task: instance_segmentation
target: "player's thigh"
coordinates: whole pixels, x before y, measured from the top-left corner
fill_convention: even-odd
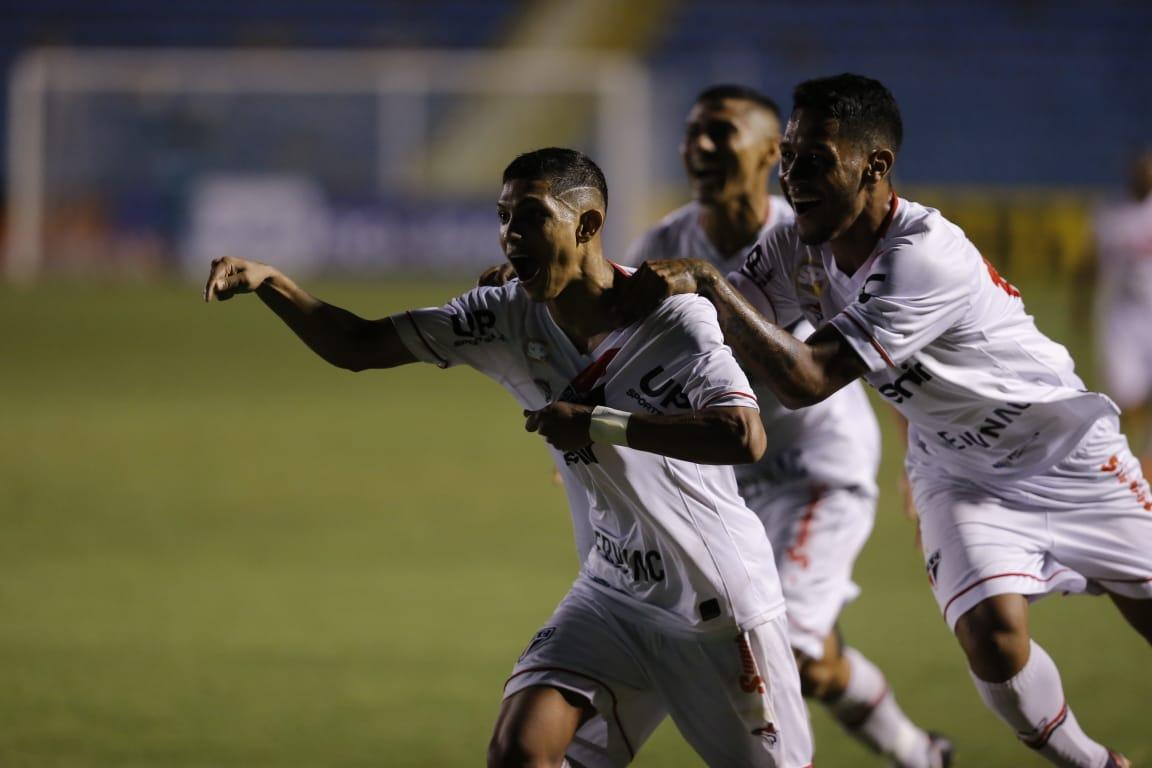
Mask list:
[[[811,763],[812,745],[807,709],[800,691],[798,673],[783,616],[736,637],[664,641],[658,685],[663,691],[671,715],[679,731],[709,766],[770,766],[774,768],[801,768]]]
[[[591,703],[570,691],[544,686],[530,686],[505,698],[502,702],[489,747],[488,761],[490,766],[519,766],[543,760],[557,763],[562,759],[580,724],[594,714]]]
[[[939,608],[950,628],[955,630],[957,620],[988,598],[1004,594],[1038,596],[1057,591],[1079,592],[1085,589],[1086,581],[1082,575],[1058,562],[1051,554],[1053,542],[1048,534],[1044,512],[1021,508],[987,490],[957,479],[929,476],[923,468],[910,471],[916,506],[919,511],[923,554],[928,581]]]
[[[828,488],[812,487],[799,492],[789,491],[761,504],[774,549],[782,590],[788,607],[789,631],[794,649],[813,659],[822,659],[825,638],[830,634],[843,607],[861,593],[851,576],[855,562],[871,532],[875,516],[875,497],[845,488]]]
[[[1059,562],[1080,572],[1088,581],[1089,589],[1135,599],[1152,598],[1152,495],[1138,460],[1134,457],[1114,418],[1105,418],[1097,423],[1073,453],[1050,471],[1028,481],[1033,497],[1046,496],[1057,509],[1047,518],[1054,542],[1053,554]]]
[[[641,661],[645,652],[638,647],[633,628],[622,623],[591,594],[574,589],[562,601],[545,626],[536,632],[518,660],[505,687],[505,701],[535,687],[553,688],[587,701],[593,712],[580,726],[571,740],[570,754],[581,764],[588,766],[622,766],[627,764],[664,716],[660,700],[648,681],[649,673]]]

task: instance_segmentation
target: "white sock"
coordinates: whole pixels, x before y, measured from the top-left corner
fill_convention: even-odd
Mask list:
[[[1066,702],[1057,668],[1053,661],[1039,645],[1031,641],[1029,660],[1016,676],[1002,683],[989,683],[971,675],[985,704],[1016,732],[1019,739],[1054,764],[1066,768],[1102,768],[1108,761],[1107,750],[1084,733]]]
[[[845,691],[829,708],[832,715],[849,734],[875,751],[892,759],[901,768],[928,768],[929,740],[928,734],[911,722],[897,703],[882,672],[856,649],[845,646],[843,654],[850,666],[851,672]]]

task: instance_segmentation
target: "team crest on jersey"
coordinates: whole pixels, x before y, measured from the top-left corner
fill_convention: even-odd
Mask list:
[[[544,341],[537,339],[527,339],[525,342],[525,353],[529,360],[536,362],[544,362],[548,360],[548,345]]]
[[[822,265],[813,263],[805,263],[800,265],[795,274],[795,286],[798,294],[805,303],[812,301],[818,303],[821,296],[827,289],[827,279]]]
[[[522,661],[529,655],[550,639],[554,634],[557,627],[545,627],[538,631],[519,657],[519,661]]]
[[[935,588],[936,584],[937,574],[941,559],[941,550],[937,549],[929,557],[926,564],[926,570],[931,587]]]

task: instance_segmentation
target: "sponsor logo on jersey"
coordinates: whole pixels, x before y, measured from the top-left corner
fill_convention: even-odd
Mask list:
[[[926,570],[931,588],[935,588],[938,570],[941,559],[941,550],[937,548],[929,557],[926,563]]]
[[[960,432],[951,432],[944,429],[936,433],[945,444],[956,450],[965,450],[970,447],[991,448],[1002,436],[1003,431],[1028,409],[1033,403],[1020,403],[1006,402],[993,409],[980,424]],[[1020,446],[1006,457],[995,464],[996,469],[1008,466],[1021,456],[1025,447],[1039,437],[1040,432],[1035,432],[1025,445]]]
[[[1120,484],[1127,485],[1129,491],[1135,495],[1137,502],[1146,511],[1152,512],[1152,495],[1147,482],[1138,471],[1135,476],[1127,469],[1120,466],[1119,457],[1113,453],[1105,464],[1101,465],[1100,470],[1105,473],[1113,474]]]
[[[599,464],[599,461],[593,450],[593,446],[590,444],[582,448],[564,452],[563,456],[566,466],[570,466],[574,464],[581,464],[586,465]]]
[[[900,366],[901,373],[890,383],[882,384],[876,387],[878,392],[896,404],[902,403],[914,396],[915,392],[910,385],[915,385],[918,389],[934,378],[922,364],[913,358]]]
[[[766,290],[772,278],[772,269],[765,259],[765,255],[761,244],[757,243],[747,257],[739,272],[753,282],[763,290]]]
[[[886,282],[887,277],[886,273],[878,273],[867,276],[861,288],[858,300],[861,304],[865,304],[876,295],[868,292],[869,283],[874,282],[882,283]]]
[[[629,389],[628,394],[634,398],[644,408],[653,413],[662,413],[661,408],[674,408],[682,410],[691,410],[691,404],[683,389],[683,385],[670,377],[658,384],[657,380],[664,372],[664,367],[658,365],[642,376],[639,382],[639,389],[642,394],[637,394],[634,389]]]
[[[656,583],[664,581],[665,577],[661,553],[657,550],[631,550],[618,541],[598,529],[594,529],[594,548],[602,559],[614,567],[634,582]]]
[[[492,311],[484,309],[478,309],[453,315],[451,319],[453,330],[458,339],[454,342],[454,346],[472,345],[505,340],[505,335],[496,329],[496,317]]]
[[[540,629],[535,635],[519,657],[519,661],[523,661],[526,657],[536,650],[550,639],[556,633],[556,627],[552,626]]]

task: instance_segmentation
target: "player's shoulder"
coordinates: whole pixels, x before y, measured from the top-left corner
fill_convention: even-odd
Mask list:
[[[982,258],[961,228],[944,217],[938,210],[910,201],[899,199],[891,224],[878,245],[874,270],[883,269],[893,273],[904,283],[953,283],[965,280],[982,262]]]
[[[676,294],[665,299],[652,313],[651,320],[655,323],[668,328],[694,329],[701,325],[719,327],[717,314],[714,305],[702,296],[694,294]]]

